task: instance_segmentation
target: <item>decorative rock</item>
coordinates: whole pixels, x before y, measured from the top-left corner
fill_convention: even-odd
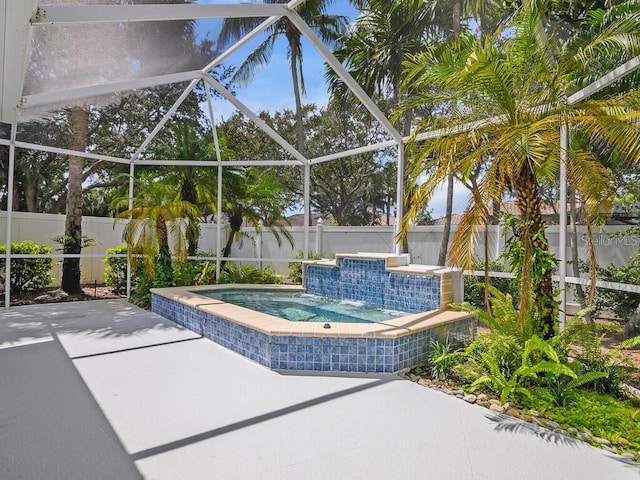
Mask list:
[[[505,411],[503,407],[501,405],[497,404],[490,404],[489,408],[492,412],[493,411],[500,413],[504,413]]]
[[[617,441],[618,444],[623,445],[629,445],[629,441],[625,438],[623,437],[619,437]]]
[[[478,398],[476,395],[472,394],[468,394],[463,397],[463,400],[467,402],[467,403],[475,404]]]
[[[520,419],[521,417],[520,412],[516,409],[512,408],[508,408],[507,410],[506,408],[506,414],[507,414],[515,418],[516,418]],[[505,408],[504,406],[503,408]]]
[[[617,454],[618,452],[618,451],[615,447],[611,447],[606,445],[602,445],[601,448],[611,453],[613,453]]]
[[[540,417],[540,413],[537,411],[533,409],[529,409],[531,410],[528,410],[527,414],[533,417]]]
[[[459,389],[453,390],[445,388],[443,388],[443,392],[447,394],[452,396],[456,396],[459,395],[464,396],[464,391]]]
[[[488,401],[484,400],[479,400],[475,403],[478,405],[485,408],[489,408],[490,407],[490,403]]]
[[[486,394],[482,393],[477,396],[477,400],[480,401],[487,402],[488,400],[488,396]]]
[[[418,381],[418,377],[417,376],[413,374],[409,374],[409,379],[414,382],[417,382]]]
[[[610,447],[611,446],[611,442],[607,439],[599,437],[593,437],[593,440],[601,445],[608,446]]]
[[[623,458],[627,460],[634,461],[635,463],[636,458],[634,454],[627,452],[626,452],[619,455]]]
[[[495,405],[502,406],[501,402],[499,400],[495,399],[490,399],[489,402],[490,405]]]
[[[538,417],[532,416],[531,419],[531,423],[538,426],[542,426],[542,424]]]
[[[428,379],[427,379],[422,378],[418,380],[418,384],[425,386],[430,386],[432,382]]]
[[[512,408],[512,406],[511,402],[506,402],[506,403],[502,405],[505,410],[506,411],[507,411]]]
[[[577,438],[581,440],[586,442],[590,442],[592,438],[592,437],[590,434],[582,432],[578,432],[577,434]]]
[[[535,417],[533,417],[529,415],[525,414],[521,414],[520,417],[523,421],[530,423],[532,423]]]
[[[567,429],[567,433],[572,436],[576,436],[578,434],[578,430],[576,428],[572,427],[571,427]]]
[[[560,425],[558,423],[551,420],[547,420],[546,422],[546,426],[551,429],[556,429],[560,428]]]
[[[456,394],[455,397],[459,399],[463,399],[464,397],[464,395],[462,394]]]

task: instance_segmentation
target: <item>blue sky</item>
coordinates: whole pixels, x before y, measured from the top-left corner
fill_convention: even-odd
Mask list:
[[[293,90],[286,45],[286,41],[283,37],[278,43],[269,64],[257,73],[252,83],[248,87],[235,87],[236,97],[255,112],[266,110],[271,112],[288,108],[294,110]],[[306,40],[303,46],[303,64],[306,94],[303,98],[303,103],[313,103],[321,107],[326,106],[328,101],[327,86],[324,79],[324,63],[322,58]],[[343,15],[353,21],[357,16],[359,12],[346,1],[336,0],[329,10],[331,14]],[[446,189],[442,189],[436,192],[428,208],[432,210],[435,218],[444,215],[446,197]],[[265,37],[260,36],[234,54],[226,64],[239,65],[246,57]],[[235,111],[235,107],[223,99],[217,99],[214,103],[214,113],[217,122],[222,118],[227,118]],[[461,186],[457,186],[454,204],[454,211],[459,212],[464,209],[468,200],[467,190]],[[211,0],[202,3],[217,3]]]

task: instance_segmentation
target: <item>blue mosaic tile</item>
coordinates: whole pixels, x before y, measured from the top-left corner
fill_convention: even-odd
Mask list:
[[[433,331],[424,331],[393,339],[313,337],[297,337],[284,335],[270,336],[216,316],[153,294],[151,310],[219,344],[270,368],[326,371],[379,372],[391,373],[423,361],[429,348]],[[421,311],[439,308],[440,286],[438,277],[385,273],[384,261],[340,258],[338,268],[306,266],[306,286],[318,289],[315,293],[339,298],[346,293],[350,299],[370,303],[372,295],[384,300],[384,307],[407,311]],[[472,338],[475,334],[476,322],[474,318],[446,326],[446,336],[456,341]],[[374,280],[380,282],[381,287],[371,285]],[[346,286],[341,280],[352,283]]]

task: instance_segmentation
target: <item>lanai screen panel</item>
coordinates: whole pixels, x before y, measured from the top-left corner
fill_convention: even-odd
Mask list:
[[[221,52],[216,43],[224,18],[207,18],[191,20],[134,21],[130,22],[122,21],[75,23],[39,23],[34,26],[22,95],[26,98],[25,115],[30,116],[38,110],[27,111],[36,103],[44,104],[55,103],[49,110],[60,109],[60,103],[65,103],[69,106],[77,104],[78,100],[56,102],[55,94],[60,91],[60,98],[71,97],[68,93],[78,89],[89,89],[104,86],[183,72],[195,72],[205,67]],[[211,1],[187,2],[179,0],[164,1],[124,0],[44,0],[38,4],[44,11],[49,6],[74,6],[80,9],[84,6],[155,5],[182,5],[190,3],[229,5],[242,3],[229,1],[221,2]]]

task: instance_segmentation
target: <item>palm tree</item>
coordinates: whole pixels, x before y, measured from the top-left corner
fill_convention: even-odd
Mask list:
[[[84,168],[84,157],[69,154],[69,162],[64,240],[63,247],[63,254],[80,254],[82,247],[82,214],[83,210],[82,187]],[[69,125],[69,149],[82,152],[86,149],[88,136],[89,108],[85,105],[71,107]],[[72,294],[80,293],[82,291],[80,283],[81,276],[80,267],[80,258],[63,258],[61,287],[66,292]]]
[[[488,206],[508,194],[515,196],[521,217],[520,239],[524,248],[520,262],[521,290],[521,310],[528,311],[532,302],[540,333],[553,336],[556,306],[551,278],[553,263],[549,261],[549,250],[541,210],[542,201],[538,187],[541,178],[555,178],[559,168],[559,138],[561,125],[568,124],[571,131],[584,131],[592,141],[612,146],[625,153],[630,161],[640,161],[639,97],[637,92],[594,99],[571,105],[567,99],[575,89],[576,70],[587,67],[586,59],[568,50],[549,32],[541,28],[548,5],[539,0],[534,6],[530,1],[519,10],[506,31],[480,38],[465,33],[448,48],[432,48],[407,60],[407,80],[416,91],[427,92],[408,101],[405,108],[414,107],[434,100],[433,88],[456,99],[456,110],[450,115],[423,121],[416,132],[441,128],[447,133],[434,141],[416,146],[420,161],[415,164],[412,174],[415,180],[425,171],[430,171],[429,177],[415,191],[411,210],[403,225],[405,235],[410,221],[426,203],[437,186],[452,172],[457,172],[464,181],[479,168],[483,172],[456,235],[449,255],[452,263],[470,268],[473,262],[473,248],[475,236],[488,217]],[[588,151],[571,149],[567,163],[569,180],[579,193],[588,216],[595,222],[608,208],[612,199],[610,176],[598,158]],[[481,121],[485,121],[468,132],[456,132],[453,127]],[[581,56],[589,49],[580,49]]]
[[[270,169],[262,169],[255,167],[246,167],[242,168],[227,168],[223,177],[224,186],[223,191],[223,213],[228,219],[230,230],[222,254],[225,258],[229,256],[234,241],[243,239],[242,227],[245,222],[257,229],[260,225],[260,221],[276,238],[278,245],[285,239],[293,246],[293,240],[289,231],[285,227],[289,224],[283,214],[287,202],[281,185],[277,178]],[[220,267],[224,267],[226,260],[222,260]]]
[[[341,46],[334,51],[335,56],[344,63],[351,74],[369,95],[379,98],[389,98],[393,108],[397,107],[404,95],[411,95],[410,84],[403,85],[402,80],[404,72],[403,63],[407,56],[423,51],[425,41],[440,42],[451,36],[456,36],[460,33],[463,21],[469,12],[481,12],[493,6],[494,2],[477,2],[457,0],[453,3],[440,0],[369,0],[359,2],[362,13],[348,34],[342,39]],[[444,264],[447,250],[453,199],[453,175],[448,180],[447,220],[438,264]],[[341,102],[354,101],[353,97],[340,78],[331,71],[327,71],[333,97]],[[399,131],[404,135],[409,135],[414,112],[408,108],[403,110],[404,115],[395,122]],[[405,190],[409,195],[413,187],[405,174]],[[421,115],[430,115],[423,103]],[[409,207],[406,199],[402,210],[406,211]],[[403,248],[407,249],[406,239]]]
[[[494,1],[478,0],[455,0],[454,2],[439,0],[431,0],[430,3],[434,11],[437,23],[446,33],[447,31],[446,27],[450,20],[450,27],[444,38],[450,38],[457,39],[462,31],[462,22],[469,15],[477,15],[481,21],[488,10],[496,11],[497,9]],[[445,212],[445,221],[438,259],[438,265],[445,265],[447,256],[451,231],[453,210],[454,182],[454,175],[452,171],[447,179],[447,192]]]
[[[163,181],[173,184],[180,193],[181,200],[188,202],[198,207],[201,212],[214,211],[216,202],[216,170],[210,167],[178,166],[169,170],[161,169],[164,177]],[[216,158],[213,143],[205,137],[199,126],[194,123],[185,121],[174,126],[171,130],[170,139],[155,149],[154,154],[157,159],[184,160],[209,160],[213,163]],[[189,220],[186,233],[188,255],[197,254],[200,231],[198,219]]]
[[[129,219],[123,233],[123,239],[129,246],[129,255],[134,272],[141,261],[148,277],[153,278],[157,275],[161,275],[168,285],[172,282],[172,255],[178,261],[185,261],[188,251],[188,230],[190,225],[198,220],[200,213],[197,207],[191,203],[182,199],[180,193],[171,182],[166,182],[151,173],[135,178],[137,195],[133,199],[133,208],[128,208],[129,197],[114,200],[113,207],[117,212],[116,219]]]
[[[169,22],[140,22],[132,24],[112,24],[113,39],[122,41],[120,48],[113,45],[105,52],[109,54],[94,57],[100,62],[99,69],[115,77],[123,66],[132,65],[143,71],[147,70],[152,73],[157,71],[157,45],[163,45],[163,53],[171,52],[174,58],[181,58],[166,68],[182,71],[200,67],[210,60],[212,43],[206,39],[199,44],[196,43],[195,25],[193,21],[176,20]],[[63,250],[65,254],[79,254],[82,249],[82,184],[84,180],[84,157],[70,155],[67,187],[65,232]],[[83,102],[70,107],[69,134],[69,149],[83,152],[87,148],[89,136],[88,130],[90,107]],[[64,258],[62,270],[62,289],[69,293],[77,293],[81,291],[80,282],[80,258]],[[75,42],[86,42],[92,30],[90,26],[88,30],[71,29],[64,31],[65,35],[71,35]],[[72,64],[88,61],[83,57],[75,55],[71,51],[65,52],[69,57]],[[162,0],[158,3],[177,3],[171,0]],[[55,28],[53,35],[61,33]],[[190,0],[181,0],[186,4]],[[142,37],[145,41],[139,42]],[[32,59],[35,65],[37,60]]]
[[[419,52],[432,25],[432,12],[424,1],[418,0],[370,0],[358,2],[362,13],[356,20],[349,31],[341,40],[340,46],[333,51],[335,57],[343,63],[351,75],[369,96],[380,100],[388,98],[392,109],[400,103],[402,93],[401,89],[403,69],[402,63],[408,54]],[[333,103],[346,109],[348,104],[358,109],[358,102],[339,76],[332,69],[327,69],[325,75],[329,82]],[[413,112],[407,108],[403,117],[396,122],[396,128],[404,135],[409,135]],[[404,175],[405,192],[411,191],[412,186]],[[404,205],[398,205],[399,214],[408,209],[406,201]],[[405,252],[409,249],[405,238],[402,247]]]
[[[291,21],[287,17],[283,17],[267,28],[267,37],[247,58],[237,69],[233,79],[242,84],[248,84],[253,78],[259,67],[268,64],[272,56],[277,40],[282,37],[286,39],[288,47],[287,53],[289,62],[296,108],[296,147],[303,154],[304,148],[303,110],[301,96],[305,91],[305,87],[302,66],[303,55],[302,44],[302,35]],[[326,14],[326,9],[332,0],[307,0],[297,8],[297,12],[325,43],[332,45],[346,28],[346,17]],[[262,23],[263,19],[257,18],[226,18],[217,41],[223,47],[236,41]],[[265,0],[265,3],[281,3],[277,0]]]

